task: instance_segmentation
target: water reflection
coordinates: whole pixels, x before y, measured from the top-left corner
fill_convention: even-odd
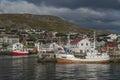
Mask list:
[[[110,77],[108,73],[109,73],[109,69],[110,65],[106,64],[102,65],[104,64],[69,64],[65,65],[57,65],[56,67],[56,71],[57,75],[56,77],[57,79],[74,80],[72,79],[78,80],[82,80],[80,79],[85,80],[105,80],[110,78],[108,77]],[[102,79],[101,77],[102,75]]]
[[[50,63],[46,64],[38,64],[36,68],[35,69],[35,73],[36,77],[35,80],[39,80],[37,79],[42,80],[54,80],[56,76],[56,64]]]
[[[33,60],[33,61],[26,58],[23,58],[15,59],[11,57],[12,58],[4,58],[0,59],[0,80],[22,80],[20,79],[25,80],[34,80],[35,76],[34,78],[35,74],[35,70],[34,70],[36,66],[34,65],[37,63],[33,62],[36,60]]]
[[[44,64],[38,63],[37,62],[36,58],[24,58],[18,59],[8,58],[10,59],[3,58],[1,59],[0,57],[0,80],[111,80],[119,80],[120,76],[119,77],[120,71],[120,64],[55,64],[49,63]]]
[[[87,78],[87,79],[98,80],[105,80],[109,79],[110,75],[106,73],[110,72],[109,71],[110,67],[110,65],[106,64],[88,64],[90,65],[86,65],[86,72],[87,76],[86,74]]]
[[[16,59],[12,60],[12,76],[14,80],[18,79],[21,80],[21,79],[25,80],[29,80],[34,79],[34,75],[35,77],[34,73],[35,75],[35,69],[34,71],[35,67],[36,67],[34,62],[31,61],[33,60],[29,60],[26,58],[22,58],[24,59]]]
[[[11,78],[11,74],[10,76],[11,72],[11,66],[8,65],[11,65],[11,61],[10,63],[8,60],[6,64],[6,60],[2,59],[4,60],[0,60],[0,80],[6,80],[4,79],[8,80],[6,79]]]

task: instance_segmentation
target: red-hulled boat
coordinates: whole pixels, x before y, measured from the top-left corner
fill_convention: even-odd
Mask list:
[[[28,56],[29,53],[27,49],[23,44],[19,43],[15,43],[14,45],[13,43],[12,55],[15,56]]]

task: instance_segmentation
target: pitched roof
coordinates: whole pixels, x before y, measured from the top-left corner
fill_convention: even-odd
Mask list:
[[[73,40],[69,43],[72,44],[76,44],[82,40],[84,39],[82,38],[77,38]]]
[[[110,47],[116,47],[118,45],[114,42],[109,42],[105,44],[107,45],[105,46]]]

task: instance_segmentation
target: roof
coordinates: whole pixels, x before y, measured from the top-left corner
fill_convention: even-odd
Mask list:
[[[76,44],[85,38],[77,38],[75,39],[70,42],[72,44]]]
[[[116,47],[118,45],[114,42],[109,42],[105,44],[107,45],[105,46],[110,47]]]

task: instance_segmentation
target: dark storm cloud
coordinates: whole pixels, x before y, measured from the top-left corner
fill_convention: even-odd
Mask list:
[[[92,28],[101,29],[109,30],[113,31],[118,32],[120,33],[120,27],[119,29],[120,25],[120,10],[119,12],[120,8],[120,0],[25,0],[31,3],[33,3],[37,5],[43,4],[49,6],[53,6],[57,8],[67,8],[73,10],[73,11],[62,13],[61,12],[58,16],[62,17],[81,26],[84,26]]]
[[[119,0],[25,0],[27,1],[38,5],[42,3],[43,3],[49,6],[61,7],[65,7],[73,9],[81,7],[97,8],[108,9],[108,8],[115,9],[120,9],[120,7]]]
[[[88,27],[98,29],[109,30],[113,31],[118,32],[120,33],[120,0],[0,0],[0,13],[28,13],[32,14],[49,15],[53,15],[58,16],[79,25],[84,27]]]

